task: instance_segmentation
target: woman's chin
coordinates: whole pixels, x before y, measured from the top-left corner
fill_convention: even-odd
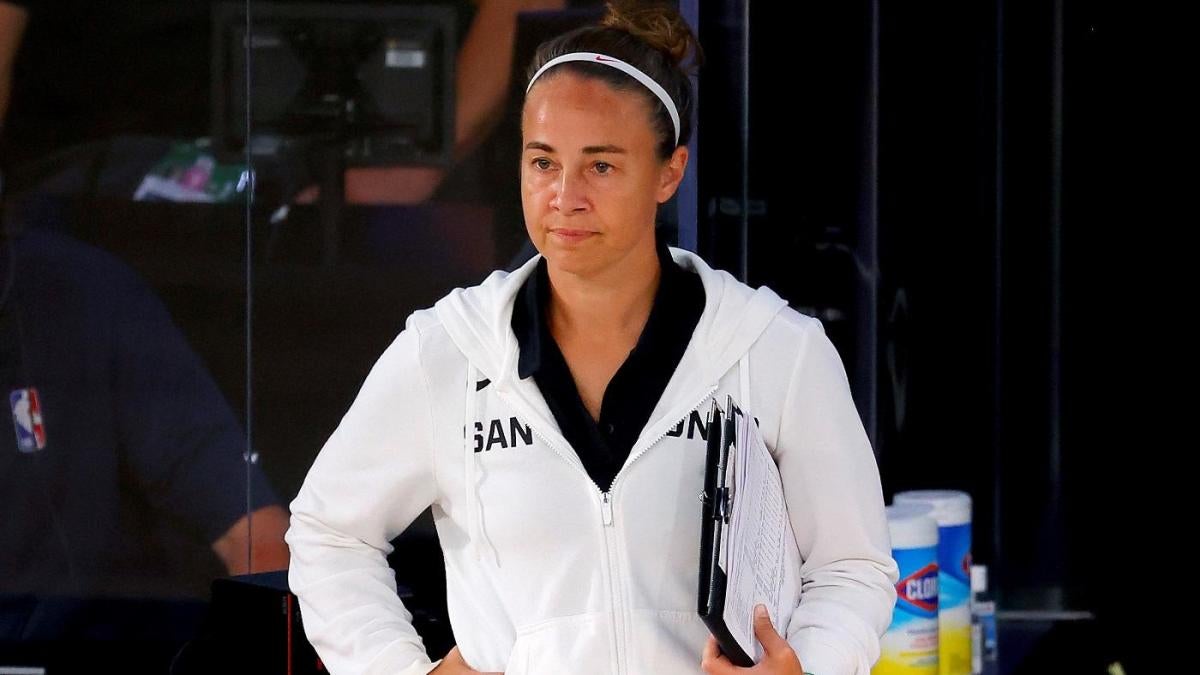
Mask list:
[[[598,271],[604,267],[604,262],[593,252],[582,250],[576,246],[568,246],[562,247],[549,244],[542,252],[547,261],[548,265],[558,271],[576,275],[587,276]]]

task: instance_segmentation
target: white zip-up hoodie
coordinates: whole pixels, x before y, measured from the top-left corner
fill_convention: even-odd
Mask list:
[[[670,249],[675,261],[701,277],[707,300],[692,341],[608,493],[598,488],[560,431],[534,380],[517,377],[518,344],[509,324],[517,292],[536,266],[538,257],[512,273],[495,272],[477,287],[455,290],[429,310],[418,311],[372,369],[355,401],[321,451],[292,505],[290,586],[299,598],[306,633],[331,673],[425,674],[433,667],[396,592],[394,574],[385,561],[392,541],[430,504],[446,564],[448,611],[459,650],[472,669],[510,674],[697,674],[708,631],[696,613],[706,413],[713,396],[732,394],[754,414],[781,471],[791,524],[801,553],[802,594],[784,633],[809,673],[868,675],[891,617],[898,571],[892,559],[878,469],[851,395],[841,360],[818,320],[793,312],[772,290],[749,288],[685,250]]]

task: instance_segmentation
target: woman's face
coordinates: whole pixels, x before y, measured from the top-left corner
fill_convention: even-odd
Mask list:
[[[551,265],[565,271],[586,276],[619,269],[632,252],[653,251],[656,206],[672,197],[684,173],[688,157],[686,147],[679,147],[665,163],[656,156],[657,139],[652,128],[648,103],[635,93],[617,91],[599,80],[562,72],[539,81],[527,96],[522,115],[522,147],[521,182],[524,217],[529,237]]]

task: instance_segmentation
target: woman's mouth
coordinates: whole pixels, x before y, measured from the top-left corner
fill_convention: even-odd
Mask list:
[[[551,230],[550,234],[562,241],[571,243],[575,242],[582,241],[596,234],[595,232],[585,230],[575,229],[560,228]]]

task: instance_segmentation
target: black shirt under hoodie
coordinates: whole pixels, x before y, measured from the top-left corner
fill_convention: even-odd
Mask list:
[[[659,237],[656,247],[662,272],[649,317],[635,346],[609,383],[604,394],[598,421],[593,419],[583,403],[567,364],[549,329],[548,308],[550,285],[546,260],[542,258],[519,292],[510,324],[519,343],[518,375],[522,379],[533,377],[564,436],[578,454],[585,468],[598,487],[606,491],[625,462],[676,368],[690,340],[704,308],[705,293],[699,276],[682,268],[672,259],[665,243]]]

